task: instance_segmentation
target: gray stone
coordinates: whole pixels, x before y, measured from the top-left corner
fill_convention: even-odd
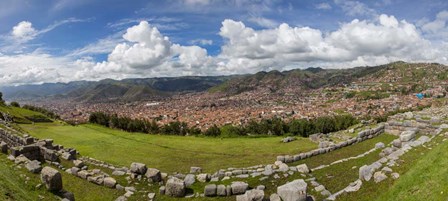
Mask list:
[[[227,196],[226,187],[227,186],[220,184],[222,185],[218,185],[217,188],[217,195],[220,196]]]
[[[196,178],[199,182],[208,182],[210,179],[210,175],[206,173],[204,173],[197,175]]]
[[[264,185],[260,185],[255,188],[258,190],[265,190],[266,187]]]
[[[42,170],[42,166],[40,164],[42,163],[38,162],[40,161],[34,160],[29,162],[24,166],[28,169],[27,170],[33,173],[38,173]]]
[[[289,171],[289,166],[287,164],[283,163],[279,165],[279,171],[284,172],[285,172]]]
[[[362,185],[362,181],[359,179],[354,182],[350,183],[350,185],[344,189],[347,192],[354,192],[358,191],[361,187]]]
[[[63,189],[62,178],[61,174],[55,169],[54,169],[50,167],[44,167],[41,172],[41,180],[45,185],[48,190],[53,191],[59,191]]]
[[[156,194],[154,193],[148,193],[148,199],[153,200],[155,198]]]
[[[193,174],[187,174],[185,178],[184,179],[184,180],[186,187],[190,187],[191,185],[195,183],[196,179],[195,180],[195,175]]]
[[[242,182],[236,181],[238,182],[232,182],[231,186],[232,192],[233,195],[237,195],[244,194],[248,188],[249,185],[247,183],[243,182]]]
[[[255,189],[247,191],[242,195],[238,195],[236,198],[237,201],[262,201],[264,197],[264,191],[260,190],[256,190]]]
[[[285,157],[283,156],[277,156],[277,161],[285,162]]]
[[[294,137],[285,137],[287,138],[283,138],[282,141],[284,143],[286,143],[291,142],[296,140],[296,138]]]
[[[281,198],[284,201],[306,201],[307,195],[306,191],[307,189],[307,183],[302,179],[298,179],[278,187],[277,189],[277,193]]]
[[[73,163],[75,167],[82,168],[84,165],[83,161],[79,160],[73,160]]]
[[[112,172],[112,175],[118,176],[122,176],[126,174],[126,172],[118,170],[116,170]]]
[[[368,181],[371,179],[373,172],[372,173],[372,168],[370,166],[366,165],[365,165],[359,168],[359,179],[363,180]]]
[[[306,164],[302,164],[297,166],[296,167],[298,172],[303,173],[309,173],[310,171]]]
[[[232,189],[233,188],[229,185],[227,185],[226,188],[226,192],[227,196],[231,196],[233,194]]]
[[[172,177],[167,181],[166,186],[165,194],[169,196],[176,197],[182,197],[184,196],[186,191],[186,187],[184,181],[174,177]]]
[[[386,173],[392,173],[392,169],[388,167],[384,167],[383,169],[382,167],[382,171]]]
[[[416,131],[403,131],[400,135],[400,139],[402,142],[406,142],[410,141],[415,138],[416,134]]]
[[[279,195],[275,193],[271,195],[269,199],[271,201],[281,201],[281,199]]]
[[[383,172],[379,171],[377,173],[376,171],[374,175],[373,175],[375,183],[378,183],[386,179],[387,177]]]
[[[325,188],[323,185],[318,185],[320,186],[315,187],[315,191],[320,192],[326,189]]]
[[[201,173],[202,172],[202,168],[200,167],[191,167],[190,169],[190,173],[195,174]]]
[[[322,196],[326,196],[327,197],[331,195],[331,192],[327,190],[323,190],[321,193]]]
[[[166,191],[166,187],[165,186],[161,186],[159,189],[159,194],[164,195],[165,195]]]
[[[385,146],[385,144],[381,142],[379,142],[375,144],[375,148],[378,149],[384,148]]]
[[[209,184],[205,186],[204,191],[204,195],[207,197],[212,197],[217,195],[217,188],[216,184]]]
[[[146,173],[147,169],[146,165],[142,163],[135,163],[135,162],[131,164],[130,169],[131,172],[136,174],[143,175]]]
[[[78,172],[77,171],[77,176],[82,177],[80,178],[86,179],[91,176],[92,176],[92,173],[91,173],[86,170],[82,170]]]
[[[145,175],[151,183],[152,182],[157,182],[155,183],[162,181],[162,178],[161,173],[158,169],[152,168],[148,168],[145,174]]]
[[[396,139],[392,141],[392,145],[397,148],[401,148],[402,144],[401,140],[400,139]]]
[[[61,198],[63,198],[63,200],[70,201],[75,201],[75,197],[73,193],[63,190],[61,193]]]
[[[398,179],[400,177],[399,173],[392,173],[391,176],[393,179]]]
[[[110,177],[106,177],[103,182],[104,184],[104,186],[111,188],[115,188],[115,187],[117,183],[117,182],[114,178]]]

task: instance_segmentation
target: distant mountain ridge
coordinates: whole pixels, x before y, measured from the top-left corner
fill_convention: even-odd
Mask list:
[[[448,67],[437,63],[416,63],[394,62],[389,64],[370,67],[358,67],[346,69],[326,69],[315,67],[304,69],[297,69],[281,72],[276,70],[268,72],[262,71],[254,74],[225,76],[198,76],[130,79],[118,80],[107,79],[99,81],[78,81],[66,83],[47,83],[40,85],[27,85],[12,87],[0,87],[6,100],[26,100],[51,97],[58,98],[69,98],[81,102],[122,101],[136,101],[150,99],[166,98],[174,94],[196,92],[222,93],[228,95],[234,95],[250,91],[262,90],[266,92],[287,92],[322,88],[322,87],[343,85],[353,83],[367,84],[372,83],[410,83],[414,85],[420,82],[419,88],[423,89],[448,79]]]
[[[186,77],[145,78],[117,80],[108,79],[97,81],[77,81],[66,83],[47,83],[39,85],[28,85],[16,86],[0,87],[0,91],[2,91],[6,100],[26,100],[52,97],[59,98],[72,98],[78,101],[86,102],[107,101],[117,100],[126,101],[132,101],[152,98],[165,97],[175,93],[201,92],[220,84],[229,79],[235,76],[188,76]]]

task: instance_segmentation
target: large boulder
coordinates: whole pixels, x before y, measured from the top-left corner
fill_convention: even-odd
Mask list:
[[[131,164],[130,169],[131,172],[137,174],[144,175],[146,173],[147,169],[146,165],[142,163],[137,163],[135,162]]]
[[[281,197],[283,201],[306,201],[307,196],[306,192],[307,188],[307,183],[302,179],[298,179],[278,187],[277,190],[277,194]]]
[[[117,182],[114,178],[110,177],[106,177],[106,179],[105,177],[103,181],[104,185],[105,186],[111,188],[115,188],[115,187],[117,183]]]
[[[195,180],[195,175],[193,174],[187,174],[184,179],[184,180],[186,187],[190,187],[191,185],[195,183],[196,179]]]
[[[205,186],[204,191],[204,195],[207,197],[212,197],[217,195],[217,188],[216,184],[209,184]]]
[[[244,182],[236,181],[237,182],[232,182],[231,186],[232,192],[233,195],[237,195],[244,194],[248,188],[249,185],[248,184]]]
[[[180,179],[173,177],[167,181],[165,190],[165,194],[169,196],[176,197],[182,197],[184,196],[186,191],[186,187],[184,181]]]
[[[27,170],[33,173],[39,173],[42,169],[41,163],[39,161],[35,160],[29,162],[24,166],[28,169]]]
[[[359,168],[359,179],[362,180],[369,181],[372,177],[373,172],[371,167],[367,165],[365,165]]]
[[[149,180],[151,181],[149,182],[158,182],[162,181],[162,178],[161,173],[158,169],[152,168],[148,168],[145,175],[148,179]]]
[[[264,197],[264,191],[262,190],[258,190],[255,189],[247,191],[242,195],[238,195],[236,198],[237,201],[262,201]]]
[[[41,172],[41,179],[42,181],[45,185],[48,190],[53,191],[59,191],[63,189],[62,178],[61,174],[55,169],[54,169],[50,167],[44,167]]]

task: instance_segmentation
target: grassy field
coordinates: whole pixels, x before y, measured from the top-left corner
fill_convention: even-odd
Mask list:
[[[95,125],[88,125],[72,126],[60,123],[38,123],[33,125],[29,124],[24,124],[20,126],[32,135],[41,139],[48,138],[54,139],[56,143],[64,145],[66,147],[74,147],[82,154],[112,163],[124,166],[128,166],[133,162],[141,162],[153,167],[169,172],[179,171],[184,172],[189,171],[190,166],[200,166],[208,172],[212,172],[221,168],[234,167],[245,167],[260,164],[272,163],[278,154],[295,154],[316,148],[318,146],[307,139],[300,139],[290,143],[280,143],[281,137],[247,138],[223,138],[190,137],[157,135],[151,135],[139,133],[129,133],[111,129]]]
[[[6,113],[14,118],[14,122],[19,123],[32,123],[32,120],[39,120],[50,121],[48,117],[47,117],[41,113],[25,109],[17,107],[7,106],[0,106],[0,112]]]

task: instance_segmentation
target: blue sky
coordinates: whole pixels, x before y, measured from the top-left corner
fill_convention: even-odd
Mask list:
[[[95,80],[107,78],[121,79],[132,77],[176,76],[187,75],[213,75],[243,73],[253,73],[263,70],[283,70],[313,66],[333,68],[344,68],[363,65],[376,65],[398,60],[447,63],[448,37],[448,2],[443,0],[423,0],[419,1],[399,0],[358,1],[350,0],[315,1],[307,0],[185,0],[149,1],[135,0],[1,0],[0,8],[0,84],[4,85],[81,80]]]

